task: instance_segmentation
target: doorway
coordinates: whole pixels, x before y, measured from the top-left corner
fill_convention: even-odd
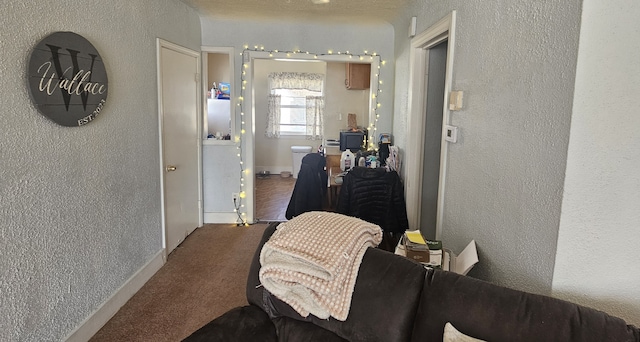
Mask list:
[[[446,106],[452,87],[452,75],[455,34],[456,12],[452,12],[425,31],[412,39],[410,52],[409,111],[407,136],[421,139],[422,144],[406,145],[407,164],[405,181],[407,212],[411,229],[420,229],[424,235],[430,238],[440,239],[442,233],[443,201],[444,203],[447,150],[447,143],[443,143],[442,126],[449,123],[450,112]]]
[[[311,53],[297,53],[294,58],[290,53],[284,52],[254,51],[248,50],[243,53],[243,63],[242,81],[246,83],[246,91],[243,97],[243,103],[247,103],[247,113],[250,109],[251,115],[245,115],[242,127],[246,127],[247,134],[243,136],[242,142],[243,168],[254,174],[260,172],[258,153],[263,154],[257,149],[264,146],[257,139],[255,134],[262,134],[264,128],[257,122],[256,115],[263,112],[262,108],[256,105],[257,98],[256,91],[259,80],[256,76],[256,60],[299,61],[319,61],[335,63],[352,63],[354,56],[343,54],[318,55]],[[376,123],[376,95],[375,91],[378,87],[378,72],[381,62],[379,56],[372,56],[362,57],[357,62],[370,64],[370,86],[362,100],[367,104],[363,120],[368,127]],[[245,204],[247,209],[246,221],[250,223],[256,222],[256,219],[265,219],[256,216],[256,177],[245,177],[242,189],[246,192]],[[346,124],[348,110],[340,115],[339,110],[332,111],[325,108],[325,112],[334,113],[336,121],[341,121]],[[282,155],[283,158],[291,159],[291,153],[290,146],[286,146]],[[373,144],[375,140],[373,129],[369,129],[369,141]],[[319,143],[324,143],[319,140],[316,144],[303,143],[312,146],[312,150],[317,149]],[[278,174],[281,169],[276,169],[278,173],[270,172],[280,178]],[[344,80],[340,80],[340,85],[344,88]]]
[[[203,218],[205,223],[237,223],[238,218],[235,209],[234,194],[239,194],[237,180],[240,170],[236,157],[238,148],[237,113],[237,104],[235,76],[235,48],[229,47],[201,46],[202,56],[202,87],[201,91],[203,114],[201,120],[202,164]]]
[[[422,172],[421,217],[420,225],[422,234],[429,239],[435,239],[437,222],[438,192],[440,173],[440,163],[442,143],[442,133],[445,90],[445,76],[448,42],[444,41],[429,49],[426,68],[427,72],[426,79],[426,107],[425,118]]]
[[[200,54],[195,51],[158,39],[157,44],[158,72],[158,98],[160,141],[161,190],[163,238],[163,245],[166,255],[170,254],[189,234],[202,224],[201,199],[201,161],[199,144],[201,115],[198,104],[200,103]]]

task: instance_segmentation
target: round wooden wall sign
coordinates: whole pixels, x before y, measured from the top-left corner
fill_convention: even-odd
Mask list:
[[[36,45],[31,55],[28,67],[28,82],[31,96],[35,105],[42,114],[60,125],[72,127],[85,125],[93,121],[100,113],[106,102],[108,91],[108,80],[105,66],[98,52],[92,44],[82,36],[72,32],[55,32],[45,38]]]

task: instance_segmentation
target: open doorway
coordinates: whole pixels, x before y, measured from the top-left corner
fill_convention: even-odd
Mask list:
[[[318,61],[328,63],[351,63],[356,62],[370,65],[370,75],[369,86],[363,96],[363,100],[366,105],[364,110],[362,123],[368,127],[376,122],[376,99],[372,91],[378,90],[378,72],[380,64],[380,57],[370,55],[358,57],[353,55],[340,54],[318,55],[311,53],[297,53],[294,58],[285,52],[252,51],[248,50],[243,54],[243,76],[246,71],[246,91],[243,97],[243,103],[247,104],[246,109],[247,113],[251,112],[251,115],[245,115],[243,124],[247,131],[242,140],[242,145],[244,168],[249,173],[254,174],[260,171],[257,164],[259,147],[264,146],[257,141],[256,135],[264,133],[264,129],[258,122],[257,117],[264,114],[264,108],[255,105],[258,98],[256,84],[256,61],[262,60],[299,61]],[[255,177],[244,177],[243,189],[246,193],[245,204],[247,209],[246,221],[252,223],[261,218],[255,216],[256,210]],[[348,111],[341,113],[339,109],[328,113],[344,121],[346,126]],[[283,151],[283,157],[288,160],[292,160],[292,153],[289,145],[286,151]],[[314,152],[320,144],[324,144],[324,140],[309,144]],[[374,132],[371,128],[368,142],[375,143]],[[341,78],[340,86],[345,88],[344,79]],[[337,132],[334,136],[340,136]]]
[[[442,140],[443,114],[444,107],[446,66],[448,42],[444,41],[433,47],[429,48],[426,68],[427,72],[425,83],[427,83],[425,96],[426,102],[422,170],[421,215],[420,228],[423,235],[429,239],[435,239],[437,222],[438,196],[439,187]]]
[[[236,184],[239,167],[235,158],[238,149],[235,110],[237,99],[234,92],[234,48],[202,46],[202,73],[203,85],[201,90],[203,114],[201,118],[202,126],[201,134],[202,150],[202,168],[203,200],[202,207],[204,223],[218,223],[235,222],[237,218],[233,211],[234,207],[233,196],[239,192]]]
[[[455,31],[456,11],[452,12],[425,31],[412,39],[410,54],[410,72],[408,136],[421,139],[421,144],[407,145],[406,150],[407,173],[405,180],[407,212],[411,229],[420,229],[425,237],[439,239],[442,233],[443,201],[444,203],[447,150],[447,143],[443,141],[442,127],[449,123],[449,110],[444,104],[448,103],[452,80],[453,56],[455,41]]]
[[[255,110],[255,195],[256,211],[255,216],[257,221],[285,221],[285,212],[294,187],[302,156],[307,153],[314,153],[329,141],[339,141],[340,131],[348,130],[348,113],[355,113],[355,123],[365,131],[369,122],[369,106],[370,86],[349,89],[345,84],[347,62],[291,59],[285,60],[255,59],[252,68],[254,104]],[[324,149],[327,155],[336,156],[340,153],[339,147],[330,146]],[[321,98],[320,106],[314,101]],[[366,72],[368,77],[370,72],[367,67]]]

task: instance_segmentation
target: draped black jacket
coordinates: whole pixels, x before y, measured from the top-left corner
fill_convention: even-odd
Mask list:
[[[338,199],[336,212],[360,218],[366,221],[377,224],[386,232],[401,233],[408,229],[408,222],[403,185],[396,171],[387,172],[385,168],[373,168],[355,167],[345,175]]]
[[[323,209],[323,205],[324,197],[326,193],[328,184],[328,177],[325,169],[326,161],[325,157],[317,153],[310,153],[303,157],[300,168],[291,198],[284,216],[289,219],[302,213],[310,211],[318,211]]]

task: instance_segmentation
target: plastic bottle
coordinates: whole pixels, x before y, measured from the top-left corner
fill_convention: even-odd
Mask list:
[[[377,166],[377,157],[375,156],[371,156],[370,164],[369,167],[372,168],[376,168]]]
[[[340,166],[342,171],[347,171],[351,169],[351,168],[355,166],[355,155],[348,149],[343,152],[342,153],[340,162]]]
[[[216,93],[217,95],[217,89],[216,84],[217,83],[213,82],[211,90],[210,89],[211,94],[211,98],[217,98]]]

